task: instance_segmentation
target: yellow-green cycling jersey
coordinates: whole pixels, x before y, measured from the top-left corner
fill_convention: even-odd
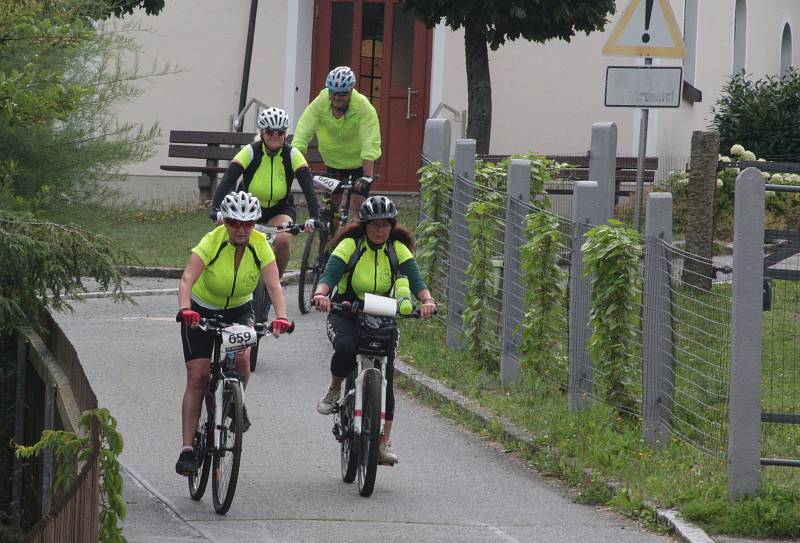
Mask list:
[[[205,267],[192,289],[192,299],[202,306],[211,309],[225,309],[239,306],[249,301],[256,287],[261,270],[276,259],[264,233],[253,231],[237,269],[234,264],[235,246],[229,239],[227,228],[222,224],[204,236],[192,250],[203,262]]]
[[[259,199],[262,208],[271,208],[286,197],[291,187],[292,179],[287,179],[287,173],[280,153],[289,152],[291,171],[296,172],[301,168],[308,166],[302,152],[296,148],[288,146],[279,153],[270,155],[267,151],[263,142],[259,142],[261,147],[261,162],[248,181],[247,191]],[[252,143],[243,147],[232,160],[241,165],[246,172],[253,161],[255,153]]]
[[[351,273],[352,279],[348,278],[348,274],[344,273],[340,279],[337,288],[338,293],[345,295],[349,279],[354,293],[362,301],[366,292],[379,295],[388,295],[393,287],[393,280],[390,260],[384,245],[374,250],[366,242],[361,245],[363,251]],[[338,257],[344,263],[349,262],[357,247],[358,240],[351,238],[344,238],[336,247],[332,253],[332,257]],[[401,266],[408,261],[413,259],[411,252],[405,244],[398,240],[392,241],[397,257],[397,263]],[[319,281],[324,282],[324,277]]]
[[[374,161],[381,157],[381,138],[377,113],[369,100],[354,89],[351,94],[347,111],[341,118],[334,118],[328,90],[324,88],[320,93],[307,107],[298,122],[291,144],[303,153],[307,152],[309,142],[316,133],[319,151],[326,166],[337,169],[356,169],[362,167],[364,159]]]

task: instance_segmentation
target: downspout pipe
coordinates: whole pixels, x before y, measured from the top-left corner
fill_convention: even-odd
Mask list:
[[[256,17],[258,8],[258,0],[251,0],[247,37],[242,77],[239,106],[236,114],[240,114],[245,107],[247,99],[249,79],[255,28]],[[242,133],[244,123],[239,123],[235,130]]]

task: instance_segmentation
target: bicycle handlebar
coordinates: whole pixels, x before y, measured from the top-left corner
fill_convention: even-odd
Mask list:
[[[339,311],[346,314],[357,315],[365,312],[359,307],[363,304],[357,301],[355,302],[344,301],[342,302],[331,302],[331,311]],[[421,316],[418,309],[414,309],[409,315],[404,315],[399,313],[395,314],[394,318],[410,318],[419,319]],[[435,314],[436,310],[432,313]]]
[[[212,317],[200,319],[198,327],[206,331],[220,331],[232,324],[224,322],[221,315],[217,315]],[[252,326],[260,337],[272,332],[272,323],[265,320],[264,322],[256,323]],[[295,324],[292,320],[289,330],[285,332],[291,334],[295,329]]]
[[[282,232],[294,235],[304,232],[303,225],[290,222],[283,225],[276,225],[276,226],[260,224],[255,224],[255,229],[269,236]]]

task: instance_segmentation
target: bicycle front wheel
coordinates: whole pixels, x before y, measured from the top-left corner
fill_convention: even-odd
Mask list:
[[[214,416],[210,409],[209,398],[207,397],[201,408],[201,414],[192,444],[195,452],[195,468],[188,478],[189,489],[191,498],[196,501],[200,500],[204,494],[208,479],[211,463],[210,449],[211,427],[209,423],[209,415]]]
[[[253,302],[255,318],[255,322],[263,322],[267,320],[271,303],[263,280],[259,278],[256,289],[253,294]],[[250,355],[250,371],[252,372],[256,370],[260,341],[260,337],[256,344],[251,346]]]
[[[324,270],[329,255],[327,245],[328,238],[327,233],[317,230],[308,236],[305,246],[302,259],[298,285],[299,307],[301,313],[305,314],[311,309],[313,294],[318,284],[320,278]]]
[[[241,457],[242,445],[243,405],[243,396],[240,382],[226,383],[223,395],[222,427],[220,431],[220,441],[213,453],[213,469],[212,492],[215,511],[219,514],[225,514],[229,509],[233,500],[236,488]]]
[[[380,374],[375,371],[368,371],[365,376],[363,384],[363,406],[361,430],[361,434],[358,440],[358,484],[359,494],[364,497],[369,497],[373,492],[377,469],[379,452],[381,387]]]

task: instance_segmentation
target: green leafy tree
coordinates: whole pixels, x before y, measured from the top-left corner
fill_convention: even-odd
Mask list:
[[[734,144],[740,144],[757,155],[765,157],[800,156],[800,70],[790,69],[782,76],[767,76],[761,79],[755,80],[744,74],[736,74],[730,77],[712,111],[713,117],[711,126],[720,133],[720,154],[725,155]]]
[[[494,1],[456,0],[405,0],[405,9],[412,12],[430,28],[442,21],[453,30],[464,27],[468,99],[468,117],[467,136],[476,140],[476,152],[485,154],[489,152],[491,134],[492,104],[488,49],[496,50],[507,41],[512,41],[520,38],[541,43],[554,39],[569,41],[578,32],[589,33],[596,30],[602,30],[615,9],[615,0],[498,0]]]

